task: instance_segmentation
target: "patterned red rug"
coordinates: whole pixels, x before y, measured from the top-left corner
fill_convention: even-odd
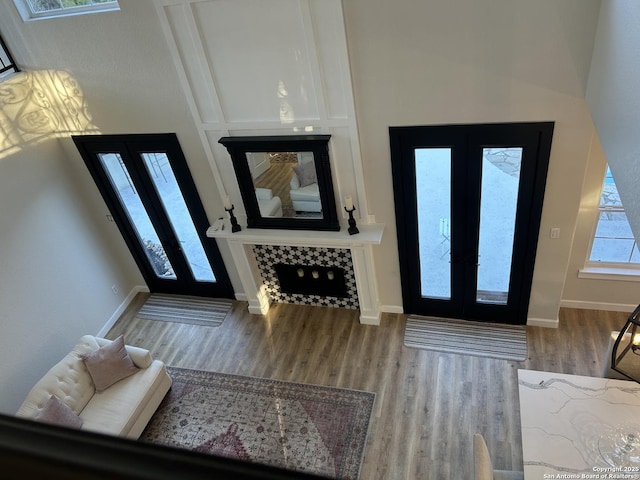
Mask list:
[[[144,441],[178,447],[340,479],[358,479],[375,393],[241,376],[167,367],[173,380],[173,386],[140,438]]]

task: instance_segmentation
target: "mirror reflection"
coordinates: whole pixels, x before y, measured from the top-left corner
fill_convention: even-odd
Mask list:
[[[303,218],[316,219],[323,218],[322,207],[313,152],[247,152],[246,156],[261,217]]]
[[[339,231],[340,227],[334,195],[328,145],[331,135],[315,134],[314,135],[252,136],[221,137],[218,142],[226,147],[230,155],[247,216],[247,228],[255,228],[293,229]]]

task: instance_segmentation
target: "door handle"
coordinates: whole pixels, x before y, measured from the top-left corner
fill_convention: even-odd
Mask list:
[[[479,259],[480,254],[476,257],[473,255],[467,255],[466,259],[466,263],[470,264],[471,265],[475,265],[476,267],[480,266]]]

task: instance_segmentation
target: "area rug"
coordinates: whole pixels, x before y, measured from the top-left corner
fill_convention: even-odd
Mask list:
[[[173,382],[172,387],[141,436],[141,440],[217,455],[340,479],[356,479],[359,475],[375,393],[241,376],[167,367]]]
[[[232,305],[232,301],[227,299],[222,299],[188,296],[161,294],[151,294],[135,317],[142,319],[183,323],[216,327],[222,324]]]
[[[405,330],[404,345],[410,347],[443,352],[486,357],[517,361],[527,360],[528,352],[525,326],[478,322],[430,317],[412,316],[408,317]]]

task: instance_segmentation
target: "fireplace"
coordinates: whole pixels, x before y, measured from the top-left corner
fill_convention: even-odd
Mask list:
[[[291,294],[316,295],[326,297],[347,297],[348,293],[345,282],[345,274],[343,269],[338,267],[329,267],[318,265],[296,265],[279,263],[274,266],[280,286],[280,290],[284,293]]]
[[[207,232],[208,237],[225,239],[238,271],[244,292],[235,294],[237,299],[248,301],[248,311],[253,314],[264,315],[268,312],[270,304],[275,302],[359,309],[361,324],[380,325],[380,311],[373,259],[373,246],[381,243],[384,225],[378,224],[364,224],[359,227],[360,233],[352,236],[345,230],[334,232],[280,230],[276,229],[246,229],[236,232],[211,228]],[[319,277],[322,272],[316,267],[326,267],[334,270],[334,280],[337,267],[343,270],[347,297],[299,293],[283,293],[275,268],[276,264],[283,264],[310,267],[312,278],[314,266]]]
[[[358,296],[351,253],[349,249],[322,247],[286,245],[253,245],[252,249],[258,267],[258,271],[265,288],[265,292],[272,302],[359,309]]]

